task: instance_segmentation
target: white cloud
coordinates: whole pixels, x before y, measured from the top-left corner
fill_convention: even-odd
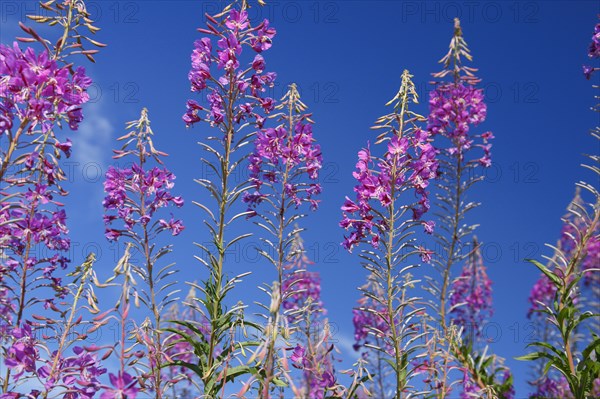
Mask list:
[[[83,166],[87,164],[94,163],[100,166],[102,170],[105,170],[105,159],[111,155],[107,153],[107,148],[110,148],[110,144],[114,128],[109,119],[103,116],[102,107],[100,103],[91,103],[84,107],[84,120],[80,125],[78,130],[73,136],[73,155],[75,160]]]

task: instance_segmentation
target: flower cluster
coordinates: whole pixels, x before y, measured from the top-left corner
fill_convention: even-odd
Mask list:
[[[565,259],[570,259],[577,248],[580,234],[584,233],[588,227],[585,219],[580,214],[579,209],[584,206],[580,193],[580,189],[578,188],[573,199],[567,209],[567,213],[562,217],[563,223],[560,236],[557,244],[557,248]],[[584,273],[584,281],[586,285],[592,285],[598,280],[599,272],[585,272],[591,269],[597,269],[600,262],[600,240],[597,232],[591,236],[586,245],[585,252],[581,264],[581,269]],[[530,307],[528,311],[528,317],[531,317],[536,311],[541,309],[540,302],[544,304],[552,303],[556,292],[556,288],[545,274],[540,273],[539,279],[532,288],[529,297]],[[554,261],[550,268],[560,275],[564,274],[564,270],[560,269]]]
[[[427,188],[431,180],[437,177],[438,163],[436,159],[437,152],[430,142],[428,132],[417,128],[412,137],[392,137],[387,146],[387,151],[382,159],[372,155],[369,147],[358,152],[357,170],[352,174],[358,182],[354,189],[356,193],[356,202],[347,197],[342,209],[344,213],[340,226],[351,231],[343,243],[344,248],[350,250],[361,242],[368,239],[376,249],[379,245],[379,236],[387,230],[385,221],[378,218],[371,202],[374,201],[383,207],[388,207],[399,193],[412,189],[419,198],[417,202],[411,205],[414,220],[419,220],[430,208]],[[423,222],[426,232],[431,233],[433,229],[433,222]]]
[[[322,156],[320,146],[314,142],[311,115],[300,113],[307,108],[300,100],[296,86],[292,84],[287,94],[283,97],[278,109],[287,108],[289,112],[279,114],[284,123],[276,128],[260,129],[257,133],[254,142],[255,148],[250,157],[250,181],[254,189],[253,193],[245,192],[244,201],[254,208],[265,199],[280,193],[267,194],[261,191],[262,185],[272,186],[280,183],[285,197],[292,201],[297,209],[304,202],[309,203],[313,210],[317,208],[319,202],[313,197],[321,193],[321,185],[317,183],[322,163]]]
[[[464,328],[468,332],[473,331],[475,336],[480,337],[484,321],[493,315],[492,283],[487,275],[486,268],[483,264],[479,246],[475,240],[474,245],[474,252],[465,264],[459,277],[453,281],[450,300],[451,308],[451,314],[456,325]]]
[[[19,207],[11,210],[7,209],[0,213],[0,222],[14,221],[5,225],[0,228],[1,235],[7,239],[2,243],[18,254],[23,254],[29,239],[29,245],[44,244],[49,250],[65,251],[69,249],[70,241],[66,235],[68,232],[66,225],[66,213],[64,209],[54,211],[44,210],[38,210],[38,201],[23,200]],[[63,262],[64,258],[57,258],[56,262]],[[48,201],[45,197],[44,200]]]
[[[166,230],[171,231],[172,235],[178,235],[184,228],[182,222],[171,217],[169,221],[162,219],[158,219],[158,225],[151,223],[158,209],[174,206],[180,208],[185,203],[181,197],[172,195],[171,191],[174,186],[175,175],[165,168],[156,166],[148,167],[147,163],[151,159],[162,166],[161,157],[168,155],[155,149],[151,136],[153,135],[147,110],[143,109],[139,120],[127,123],[127,129],[135,129],[118,139],[127,141],[121,150],[114,150],[115,154],[114,158],[122,158],[130,155],[137,159],[130,168],[110,167],[105,176],[104,187],[106,194],[103,204],[105,211],[104,220],[106,227],[106,237],[110,240],[116,240],[123,234],[134,236],[134,227],[139,226],[146,230],[152,230],[156,228],[156,233]],[[122,220],[124,229],[117,229],[110,227],[115,220]],[[130,143],[133,148],[129,148]]]
[[[272,87],[277,74],[265,71],[265,61],[261,53],[269,49],[276,33],[275,29],[269,26],[269,21],[265,19],[262,23],[255,27],[250,26],[247,11],[232,8],[226,12],[223,24],[208,15],[207,29],[199,29],[200,32],[216,36],[216,49],[213,49],[213,39],[205,37],[195,41],[191,57],[192,65],[188,78],[191,84],[191,91],[199,93],[208,90],[206,97],[208,104],[207,109],[194,100],[189,100],[187,104],[187,113],[182,117],[188,127],[200,121],[206,121],[212,126],[227,126],[226,114],[234,115],[235,122],[254,120],[258,127],[262,127],[265,118],[255,110],[260,109],[265,113],[272,112],[275,103],[271,98],[261,96],[266,88]],[[244,45],[249,46],[255,53],[247,68],[241,68],[241,61]],[[246,98],[247,101],[236,104],[231,103],[231,98],[240,99]],[[220,30],[215,26],[224,27]]]
[[[30,324],[24,324],[20,327],[16,327],[12,329],[11,334],[14,340],[8,349],[4,361],[5,365],[14,373],[14,378],[17,379],[25,373],[33,373],[36,369],[36,361],[39,360],[39,353],[37,347],[37,341],[34,336],[32,328]]]
[[[330,353],[328,350],[323,350],[316,354],[316,359],[313,361],[316,367],[304,369],[305,379],[308,380],[308,398],[321,399],[325,397],[327,389],[333,388],[336,384],[336,379]]]
[[[206,341],[210,333],[208,320],[193,309],[188,305],[196,299],[196,289],[192,286],[187,294],[184,302],[184,306],[181,310],[177,304],[173,304],[164,317],[165,320],[180,320],[191,321],[201,334]],[[172,334],[165,339],[164,352],[164,357],[168,362],[179,361],[190,363],[195,362],[196,358],[193,345],[176,334]],[[174,384],[181,380],[191,381],[193,373],[187,368],[180,366],[169,366],[164,369],[162,378]],[[169,327],[187,334],[192,335],[193,331],[186,327],[172,323]]]
[[[117,374],[109,373],[110,386],[106,386],[99,399],[120,399],[124,398],[131,399],[135,399],[140,389],[136,387],[137,379],[126,372],[118,372]]]
[[[530,306],[527,316],[531,318],[533,314],[537,311],[542,309],[543,304],[547,304],[552,302],[556,293],[556,287],[545,274],[540,274],[539,278],[533,286],[530,292],[529,298]]]
[[[381,342],[372,342],[374,336],[376,341],[382,340],[383,341],[390,331],[389,315],[388,310],[382,302],[376,301],[370,296],[362,296],[358,301],[358,306],[353,311],[354,339],[355,342],[353,346],[354,350],[358,351],[367,344],[381,344]],[[374,291],[379,297],[383,296],[382,289],[376,285],[375,281],[371,279],[361,288],[365,290],[369,289]],[[367,356],[367,352],[363,352],[363,356]],[[386,348],[392,351],[393,348]],[[378,333],[373,334],[374,330]]]
[[[40,272],[47,281],[47,286],[52,287],[59,298],[64,298],[66,294],[61,278],[56,276],[54,272],[60,268],[65,269],[69,261],[63,254],[71,248],[66,222],[67,216],[65,210],[61,208],[62,204],[53,198],[64,194],[58,183],[65,178],[55,156],[38,151],[42,146],[38,146],[36,150],[26,155],[20,172],[21,176],[28,176],[20,181],[21,190],[10,194],[4,193],[6,200],[1,203],[0,216],[0,250],[11,256],[4,261],[4,265],[0,272],[22,273],[22,269],[27,269],[29,277]],[[2,302],[6,305],[4,309],[8,312],[12,310],[19,312],[15,307],[25,305],[14,303],[10,296],[18,294],[18,290],[11,291],[3,289]],[[47,256],[37,257],[34,248],[42,249]],[[45,303],[48,308],[55,298],[46,298]],[[4,321],[11,319],[10,314],[4,313]]]
[[[466,86],[460,83],[447,83],[439,85],[430,92],[429,106],[428,129],[432,135],[443,135],[451,140],[453,146],[448,149],[450,155],[457,154],[462,160],[462,154],[474,146],[483,149],[484,155],[478,160],[482,166],[487,167],[491,165],[491,145],[488,141],[494,138],[492,132],[486,132],[478,136],[470,134],[470,125],[476,126],[486,119],[487,107],[484,101],[483,91],[470,86]],[[474,144],[476,138],[481,138],[481,143]]]
[[[295,319],[294,312],[301,309],[309,304],[313,310],[317,310],[322,311],[321,292],[321,280],[318,272],[298,271],[287,276],[283,282],[282,290],[283,292],[283,300],[282,305],[285,310],[289,311],[288,318],[291,323]]]
[[[594,32],[592,36],[592,41],[589,47],[588,56],[593,59],[596,58],[600,58],[600,22],[594,26]],[[583,68],[583,72],[587,80],[589,80],[594,72],[600,70],[600,68],[584,65]]]
[[[599,286],[600,282],[600,273],[597,269],[600,268],[600,238],[597,234],[597,236],[591,237],[588,242],[586,248],[586,256],[582,263],[582,269],[585,273],[584,276],[584,281],[586,285],[591,286]],[[597,270],[592,271],[591,269],[595,269]]]
[[[462,390],[460,394],[460,399],[472,399],[476,397],[486,397],[486,393],[482,390],[472,378],[468,370],[463,368],[462,371],[463,375],[462,380]],[[502,378],[501,385],[505,387],[501,393],[500,391],[497,397],[504,399],[515,399],[515,393],[513,385],[509,382],[512,378],[511,370],[505,369],[501,372]]]
[[[85,74],[84,67],[77,67],[72,74],[69,66],[60,67],[55,59],[45,50],[37,54],[34,49],[28,48],[23,52],[15,41],[12,47],[0,44],[0,97],[2,101],[0,108],[0,135],[12,128],[14,116],[18,117],[20,121],[29,120],[29,133],[39,125],[44,133],[52,129],[55,123],[61,119],[66,119],[71,129],[76,130],[83,118],[81,106],[90,100],[87,91],[92,82]]]
[[[117,213],[107,213],[104,217],[105,224],[110,227],[115,220],[122,220],[126,230],[132,230],[137,224],[147,226],[157,210],[172,205],[180,208],[184,202],[182,198],[171,194],[171,190],[174,185],[175,176],[165,168],[154,167],[145,171],[139,164],[135,164],[130,168],[119,168],[111,166],[107,171],[104,186],[106,194],[103,204],[106,211],[113,211]],[[182,221],[176,220],[166,221],[160,218],[161,227],[171,231],[173,235],[178,235],[183,229]],[[107,227],[106,235],[109,240],[116,240],[122,234],[122,230]],[[141,204],[142,201],[144,206],[132,206],[132,204]]]
[[[298,344],[293,348],[289,348],[293,351],[289,358],[293,366],[303,370],[303,376],[306,383],[305,389],[308,397],[316,399],[324,399],[326,390],[334,387],[336,384],[335,372],[330,354],[331,348],[318,347],[318,353],[310,355],[304,346]]]
[[[572,394],[567,381],[562,374],[556,377],[544,376],[542,382],[537,385],[536,392],[530,395],[530,399],[555,398],[559,398],[568,399],[573,398]]]
[[[13,321],[13,315],[15,311],[15,304],[12,297],[12,293],[9,287],[10,277],[16,270],[18,266],[18,262],[12,259],[3,259],[0,265],[0,340],[4,340],[9,331]]]
[[[44,385],[49,392],[57,386],[63,386],[71,393],[82,399],[92,399],[101,387],[100,379],[106,372],[105,368],[100,367],[97,355],[92,353],[81,347],[75,346],[73,349],[74,356],[70,356],[66,358],[57,358],[57,366],[49,361],[37,371],[38,376],[45,380]],[[59,370],[60,379],[53,377],[52,368],[55,367]],[[59,356],[55,352],[53,356]]]

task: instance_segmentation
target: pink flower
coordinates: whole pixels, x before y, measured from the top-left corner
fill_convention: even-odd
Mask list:
[[[140,388],[136,387],[137,380],[126,372],[119,372],[117,375],[110,373],[109,376],[111,387],[105,387],[105,391],[101,393],[100,399],[135,399]]]
[[[293,366],[297,368],[303,369],[307,364],[307,360],[305,356],[305,352],[306,352],[305,348],[301,346],[298,344],[293,350],[293,352],[291,356],[290,355],[290,359],[293,363]]]

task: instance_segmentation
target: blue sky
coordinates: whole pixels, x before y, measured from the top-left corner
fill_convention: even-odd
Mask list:
[[[265,53],[268,69],[279,73],[274,95],[281,98],[288,83],[296,82],[316,122],[315,136],[323,148],[324,161],[322,202],[319,211],[304,220],[306,247],[322,275],[324,300],[348,365],[357,356],[350,351],[352,336],[351,310],[359,294],[355,289],[366,277],[355,256],[347,254],[339,245],[343,235],[338,225],[343,197],[352,193],[352,174],[358,149],[374,137],[369,128],[375,119],[388,111],[382,106],[397,92],[403,68],[411,70],[422,101],[416,111],[426,115],[429,74],[439,70],[437,60],[445,54],[452,32],[452,18],[461,17],[464,32],[488,98],[488,117],[482,129],[494,131],[493,162],[486,178],[472,193],[471,199],[483,203],[471,219],[481,225],[476,234],[483,243],[488,273],[493,280],[496,312],[488,331],[495,353],[506,358],[516,377],[517,397],[526,397],[528,364],[512,360],[522,353],[533,333],[526,317],[527,297],[538,273],[521,259],[549,254],[542,243],[556,241],[561,225],[560,218],[573,195],[575,182],[593,178],[579,166],[584,160],[582,153],[599,151],[598,144],[586,133],[599,122],[597,114],[589,111],[595,93],[582,74],[581,65],[588,62],[587,49],[600,6],[597,1],[470,1],[466,2],[376,1],[268,1],[267,8],[250,10],[253,19],[268,17],[278,32],[271,50]],[[89,1],[89,9],[101,30],[96,39],[108,44],[88,71],[96,82],[81,131],[71,134],[75,144],[70,166],[72,179],[71,196],[67,202],[74,247],[74,260],[81,260],[89,249],[99,253],[98,272],[107,276],[113,268],[118,249],[103,239],[102,212],[102,175],[108,165],[115,138],[123,132],[125,122],[137,118],[142,107],[148,107],[157,147],[172,155],[165,162],[178,177],[175,192],[183,195],[188,203],[179,214],[188,228],[174,242],[176,249],[172,257],[181,270],[180,280],[199,280],[207,275],[193,255],[198,253],[192,242],[209,240],[201,224],[203,213],[190,202],[206,200],[206,195],[192,179],[206,175],[199,161],[201,153],[196,143],[209,133],[206,125],[187,130],[181,120],[187,98],[192,98],[187,78],[193,41],[201,36],[195,29],[202,25],[204,11],[217,12],[224,3],[212,1]],[[270,281],[274,273],[255,251],[256,239],[250,239],[230,263],[231,270],[255,272],[235,293],[247,302],[257,296],[256,282]],[[6,44],[18,33],[16,21],[36,8],[34,3],[5,1],[0,7],[0,40]]]

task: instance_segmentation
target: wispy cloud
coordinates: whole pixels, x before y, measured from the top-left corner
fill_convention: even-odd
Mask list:
[[[114,129],[109,119],[105,117],[102,107],[100,103],[92,103],[84,107],[84,120],[81,124],[77,133],[73,135],[74,159],[83,166],[87,164],[94,163],[98,165],[102,170],[105,170],[105,161],[108,157],[107,148],[110,148],[110,143]]]
[[[76,180],[84,184],[88,207],[80,216],[92,219],[97,218],[99,209],[96,205],[100,203],[104,195],[102,181],[107,169],[111,154],[111,144],[114,128],[113,123],[104,115],[109,115],[104,107],[99,103],[84,104],[84,120],[80,125],[77,132],[73,132],[70,136],[73,142],[73,160],[76,164],[74,172]]]

